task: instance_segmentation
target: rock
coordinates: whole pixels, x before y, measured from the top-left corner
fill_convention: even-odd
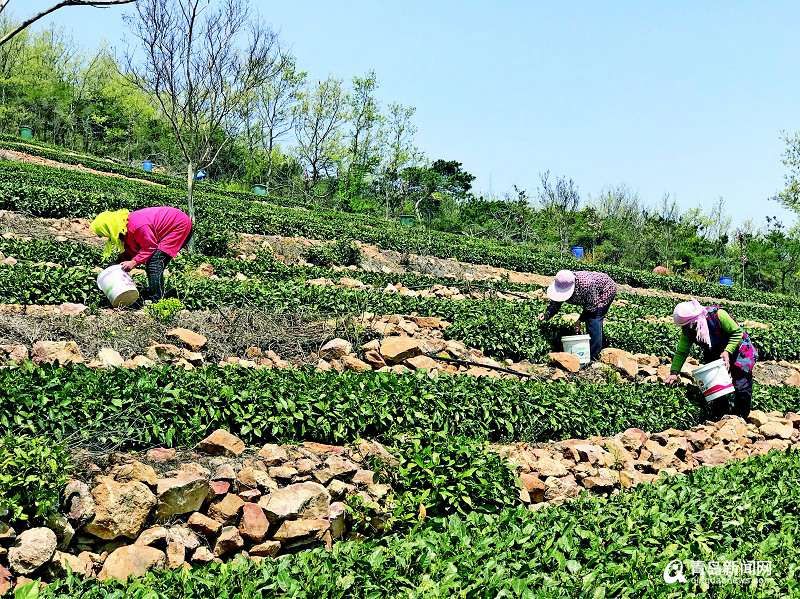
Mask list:
[[[271,540],[254,546],[249,551],[249,555],[257,557],[275,557],[281,549],[281,542]]]
[[[199,510],[211,492],[209,481],[201,476],[181,471],[177,477],[160,479],[157,482],[157,494],[158,502],[156,516],[160,521],[174,516],[191,513]]]
[[[419,340],[405,336],[390,336],[383,339],[380,346],[380,352],[384,360],[389,364],[399,364],[408,359],[423,354]]]
[[[208,511],[208,515],[212,518],[224,524],[233,523],[237,518],[243,506],[246,502],[235,494],[229,493],[220,500],[210,505]]]
[[[424,355],[419,355],[405,360],[405,364],[416,370],[433,370],[439,368],[439,362],[428,356]]]
[[[73,341],[38,341],[33,344],[32,351],[32,360],[38,364],[57,364],[62,366],[70,364],[84,363],[84,359],[77,344]]]
[[[724,464],[732,459],[732,454],[723,447],[717,446],[712,448],[697,452],[693,454],[694,459],[701,464],[708,466],[711,466]]]
[[[285,448],[279,445],[273,444],[265,444],[258,453],[258,457],[262,459],[266,464],[268,466],[277,466],[289,461],[289,455]]]
[[[340,360],[345,369],[356,372],[368,372],[372,370],[372,367],[366,362],[353,355],[345,355]]]
[[[753,424],[757,427],[761,427],[771,421],[771,419],[767,414],[762,411],[758,410],[751,410],[747,417],[747,421]]]
[[[285,481],[290,480],[298,474],[298,472],[294,467],[290,466],[275,466],[269,468],[268,473],[271,478]]]
[[[148,347],[146,352],[147,358],[153,362],[170,362],[175,359],[180,358],[182,354],[181,349],[172,344],[155,344]]]
[[[248,541],[254,543],[261,543],[265,538],[269,528],[269,522],[262,508],[253,503],[245,503],[242,508],[242,516],[240,521],[238,530],[242,537]]]
[[[643,473],[631,468],[630,470],[623,470],[619,472],[619,478],[621,487],[626,489],[634,487],[640,484],[653,481],[658,475]]]
[[[330,524],[327,519],[309,519],[306,518],[297,520],[287,520],[283,522],[277,531],[274,536],[274,540],[290,546],[295,546],[321,540],[325,533],[329,530]]]
[[[123,366],[125,361],[122,357],[120,353],[112,348],[103,348],[98,351],[97,359],[100,363],[102,367],[109,367],[118,368]]]
[[[66,486],[63,492],[64,505],[66,509],[65,515],[78,526],[82,526],[93,518],[95,514],[95,504],[90,490],[88,486],[85,482],[77,480],[70,480]]]
[[[241,439],[222,429],[217,429],[207,437],[198,443],[197,450],[210,455],[222,455],[232,457],[237,457],[243,453],[245,449],[245,444]]]
[[[216,536],[222,528],[222,525],[219,521],[209,517],[199,512],[195,512],[188,518],[188,526],[202,535],[208,537]]]
[[[172,448],[154,448],[149,450],[146,454],[147,459],[152,462],[161,463],[167,462],[175,459],[176,454],[176,450]]]
[[[353,348],[352,343],[340,338],[335,338],[324,344],[320,349],[318,353],[321,358],[328,360],[338,359],[344,356],[352,353]]]
[[[115,480],[119,482],[124,482],[139,481],[151,487],[156,485],[158,478],[157,474],[152,467],[136,460],[131,462],[117,465],[113,467],[109,474]]]
[[[796,387],[800,387],[800,372],[795,370],[784,380],[783,385],[788,386]]]
[[[124,581],[131,577],[139,577],[151,570],[162,568],[166,565],[166,555],[161,551],[153,547],[136,545],[130,545],[121,547],[112,552],[105,561],[98,578],[102,580],[113,579]]]
[[[794,427],[790,424],[786,424],[775,421],[768,422],[759,427],[759,432],[764,435],[767,439],[780,438],[778,439],[790,440],[795,432]]]
[[[419,327],[425,329],[442,329],[446,327],[447,323],[439,317],[431,316],[411,316],[410,319]]]
[[[716,439],[723,442],[735,442],[742,437],[747,435],[749,431],[747,425],[739,418],[731,418],[719,422],[720,425],[712,435]]]
[[[363,486],[371,485],[375,483],[374,478],[375,473],[370,470],[359,469],[353,476],[351,482],[355,485],[365,485]]]
[[[206,564],[211,562],[215,559],[214,555],[208,547],[202,546],[197,548],[193,554],[192,558],[192,562],[202,564]]]
[[[153,546],[166,541],[168,534],[168,530],[162,526],[154,526],[143,531],[134,544],[137,545]]]
[[[263,508],[270,522],[277,522],[282,520],[302,517],[314,519],[327,517],[330,509],[330,494],[324,486],[314,482],[297,483],[275,491],[260,500],[258,505]]]
[[[209,499],[215,499],[221,497],[225,495],[230,491],[231,485],[230,481],[224,480],[215,480],[210,483],[210,488]]]
[[[198,351],[205,347],[207,343],[207,338],[204,336],[193,331],[183,328],[176,328],[167,332],[167,337],[175,338],[179,340],[193,351]]]
[[[385,367],[386,363],[380,353],[377,349],[371,349],[364,352],[364,360],[374,368],[379,369]]]
[[[224,557],[243,548],[244,546],[244,541],[237,528],[233,526],[227,526],[222,529],[214,548],[214,555],[217,557]]]
[[[573,475],[569,475],[561,477],[550,476],[544,482],[546,489],[544,497],[546,501],[551,501],[556,503],[560,503],[567,499],[577,497],[580,493],[581,489]]]
[[[175,542],[180,544],[188,550],[193,550],[200,546],[200,541],[196,533],[184,524],[179,526],[174,526],[168,530],[167,543]]]
[[[166,554],[166,564],[168,568],[175,569],[183,566],[186,562],[186,547],[178,541],[171,541],[167,543]]]
[[[543,457],[536,460],[532,465],[532,469],[540,475],[544,477],[559,477],[568,475],[568,471],[564,464],[558,460],[545,457]]]
[[[635,378],[638,373],[639,365],[637,360],[633,355],[626,351],[614,348],[606,348],[601,351],[600,357],[600,361],[613,367],[624,373],[630,378]]]
[[[237,477],[240,487],[245,487],[249,489],[260,489],[265,491],[269,491],[278,488],[278,484],[272,479],[267,471],[250,466],[246,466],[240,470]]]
[[[6,568],[0,565],[0,596],[3,596],[9,591],[13,588],[12,580],[13,578],[12,573]]]
[[[329,456],[325,461],[325,465],[330,471],[333,477],[346,479],[352,477],[359,469],[358,465],[350,460],[337,455]]]
[[[18,362],[22,362],[28,359],[29,355],[27,347],[23,345],[0,345],[0,357],[3,361]]]
[[[156,497],[145,484],[135,481],[124,483],[117,482],[109,477],[98,477],[98,483],[92,490],[92,497],[96,506],[94,518],[84,527],[87,533],[105,540],[112,540],[123,536],[132,539],[137,538],[152,510],[156,505]]]
[[[94,566],[94,562],[89,558],[87,553],[83,553],[79,556],[59,551],[55,551],[51,561],[51,568],[53,572],[59,576],[66,576],[69,571],[80,577],[87,577],[91,576]],[[0,570],[0,577],[2,573]]]
[[[520,475],[520,480],[524,489],[527,491],[529,500],[532,503],[538,503],[544,501],[546,487],[539,477],[535,475],[524,473]]]
[[[632,452],[638,452],[648,439],[648,437],[646,433],[640,429],[636,428],[629,428],[624,431],[621,436],[620,439],[626,449]]]
[[[573,354],[565,352],[552,352],[548,354],[548,363],[569,372],[576,373],[580,371],[580,362],[578,357]]]
[[[57,545],[57,538],[55,533],[48,528],[40,527],[26,530],[18,535],[15,545],[8,550],[8,561],[11,571],[17,574],[31,574],[49,562],[55,553]]]
[[[585,488],[597,493],[607,493],[612,491],[619,483],[619,476],[614,476],[613,471],[611,471],[606,468],[601,468],[597,476],[589,476],[583,479],[582,483]]]

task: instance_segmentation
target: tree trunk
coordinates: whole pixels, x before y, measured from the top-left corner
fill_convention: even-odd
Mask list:
[[[187,203],[188,213],[191,220],[193,229],[196,223],[196,217],[194,203],[194,191],[196,171],[194,166],[190,161],[187,166]],[[187,248],[190,253],[194,251],[196,236],[193,235],[190,240]]]

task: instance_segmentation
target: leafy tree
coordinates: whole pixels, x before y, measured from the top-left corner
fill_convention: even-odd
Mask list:
[[[152,97],[171,126],[184,162],[187,179],[187,201],[190,217],[195,218],[193,195],[197,171],[213,166],[222,150],[231,140],[230,132],[238,130],[241,126],[242,107],[252,93],[270,79],[275,73],[277,36],[251,17],[247,3],[242,0],[219,0],[213,4],[200,0],[138,0],[135,16],[128,19],[134,39],[138,42],[140,55],[130,49],[126,59],[126,73],[132,83]]]

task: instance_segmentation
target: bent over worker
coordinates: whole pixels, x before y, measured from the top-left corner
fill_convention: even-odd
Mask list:
[[[605,317],[616,296],[617,285],[611,277],[604,273],[588,271],[576,271],[562,270],[557,273],[553,282],[547,289],[547,296],[551,300],[544,314],[540,315],[540,320],[549,320],[558,312],[564,302],[581,307],[583,310],[579,318],[578,326],[585,321],[590,339],[590,356],[592,360],[597,360],[603,348],[603,326]]]
[[[192,222],[189,216],[177,208],[166,206],[146,208],[130,212],[126,209],[104,212],[98,215],[91,224],[91,229],[96,235],[108,238],[103,255],[106,260],[118,254],[122,269],[128,272],[137,267],[144,265],[148,279],[148,288],[143,295],[143,299],[158,300],[164,296],[164,283],[163,274],[167,265],[189,241],[192,231]]]
[[[673,317],[675,324],[682,327],[680,338],[672,362],[670,375],[666,380],[667,385],[676,383],[693,344],[697,343],[702,350],[704,364],[721,359],[730,372],[735,392],[715,400],[711,408],[715,416],[733,414],[746,418],[750,411],[752,398],[752,371],[758,357],[758,353],[749,336],[737,322],[723,309],[716,306],[704,307],[695,299],[678,304],[674,310]]]

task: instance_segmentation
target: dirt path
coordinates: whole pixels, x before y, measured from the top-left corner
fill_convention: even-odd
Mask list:
[[[83,166],[82,164],[68,164],[15,150],[0,148],[0,160],[5,160],[21,162],[82,172],[132,181],[160,187],[164,185],[149,180],[130,177],[116,173],[112,173],[107,171],[102,171]]]

